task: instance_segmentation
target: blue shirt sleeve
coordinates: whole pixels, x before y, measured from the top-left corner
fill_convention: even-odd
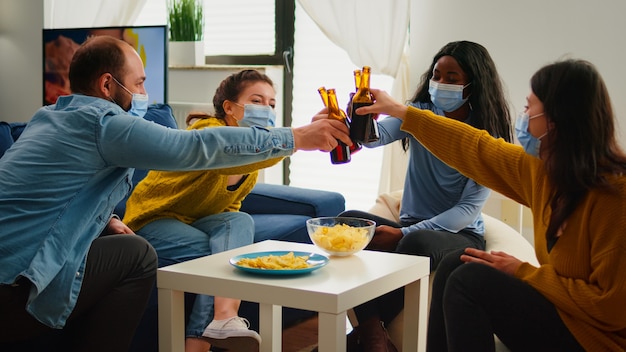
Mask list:
[[[443,230],[456,233],[464,229],[476,219],[480,214],[485,203],[491,192],[489,188],[482,186],[469,178],[462,192],[461,197],[455,206],[429,219],[424,220],[407,227],[400,229],[404,235],[420,229]]]
[[[293,135],[290,128],[266,128],[220,127],[198,130],[184,130],[167,128],[156,123],[139,118],[123,115],[112,115],[102,118],[99,146],[103,159],[113,165],[132,168],[168,170],[194,170],[223,168],[248,164],[272,158],[292,155],[294,149]]]
[[[410,135],[406,132],[401,130],[400,127],[402,124],[402,120],[392,116],[388,116],[380,121],[378,121],[379,140],[374,142],[369,143],[365,143],[364,146],[368,148],[373,148],[385,145],[404,138]]]

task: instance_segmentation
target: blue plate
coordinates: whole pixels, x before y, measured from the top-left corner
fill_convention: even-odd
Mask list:
[[[309,273],[321,268],[327,264],[329,260],[329,258],[323,255],[309,252],[289,251],[269,251],[265,252],[257,252],[240,255],[233,257],[229,260],[230,264],[243,271],[252,273],[268,275],[292,275]],[[308,268],[296,269],[265,269],[246,267],[237,264],[240,259],[249,258],[254,258],[271,255],[276,256],[281,256],[289,253],[292,252],[296,256],[309,256],[307,262],[310,266]]]

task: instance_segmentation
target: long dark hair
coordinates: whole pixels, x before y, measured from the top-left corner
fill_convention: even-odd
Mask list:
[[[267,83],[273,87],[273,81],[266,75],[255,70],[242,70],[242,71],[232,74],[223,80],[218,87],[213,98],[213,103],[215,111],[215,117],[223,119],[226,114],[223,107],[223,103],[225,100],[236,101],[240,94],[247,85],[260,81]]]
[[[474,127],[486,130],[493,136],[500,137],[509,142],[513,141],[512,134],[511,119],[507,101],[504,96],[502,83],[494,63],[489,53],[482,45],[468,41],[455,41],[447,44],[435,55],[429,68],[422,76],[415,95],[411,102],[430,102],[430,94],[428,93],[429,83],[433,75],[434,66],[442,56],[452,56],[467,75],[473,91],[469,97],[469,101],[476,119],[472,123]]]
[[[626,156],[616,141],[614,116],[609,95],[602,77],[591,63],[583,60],[566,60],[545,66],[535,73],[531,79],[531,90],[543,104],[545,113],[550,125],[547,137],[551,141],[544,153],[545,165],[550,182],[555,187],[550,199],[551,216],[546,235],[549,243],[554,242],[559,229],[580,203],[591,188],[609,188],[606,176],[626,172]]]

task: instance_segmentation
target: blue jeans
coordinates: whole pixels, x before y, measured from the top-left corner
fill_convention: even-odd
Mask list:
[[[157,252],[159,259],[165,260],[169,262],[178,263],[251,244],[254,238],[254,223],[251,216],[242,212],[225,212],[202,218],[190,224],[186,224],[177,220],[169,218],[156,220],[146,225],[136,232],[150,242]],[[186,328],[186,337],[199,337],[213,318],[214,312],[213,305],[214,301],[213,296],[197,295]]]

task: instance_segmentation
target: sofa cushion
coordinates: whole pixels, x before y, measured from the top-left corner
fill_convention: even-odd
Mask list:
[[[5,151],[9,149],[9,148],[14,142],[13,138],[11,134],[11,128],[9,124],[5,122],[0,122],[0,156],[1,158]]]
[[[252,191],[242,202],[241,211],[251,214],[293,214],[304,215],[310,217],[335,216],[345,210],[345,198],[340,193],[336,192],[309,189],[283,185],[257,183]]]
[[[304,225],[311,217],[304,215],[284,214],[286,215],[276,214],[251,214],[255,225],[255,231],[254,242],[259,242],[270,239],[275,240],[280,240],[303,243],[311,243],[309,236]]]
[[[11,147],[21,134],[27,124],[19,122],[16,123],[0,122],[0,157],[2,157],[6,151]]]

